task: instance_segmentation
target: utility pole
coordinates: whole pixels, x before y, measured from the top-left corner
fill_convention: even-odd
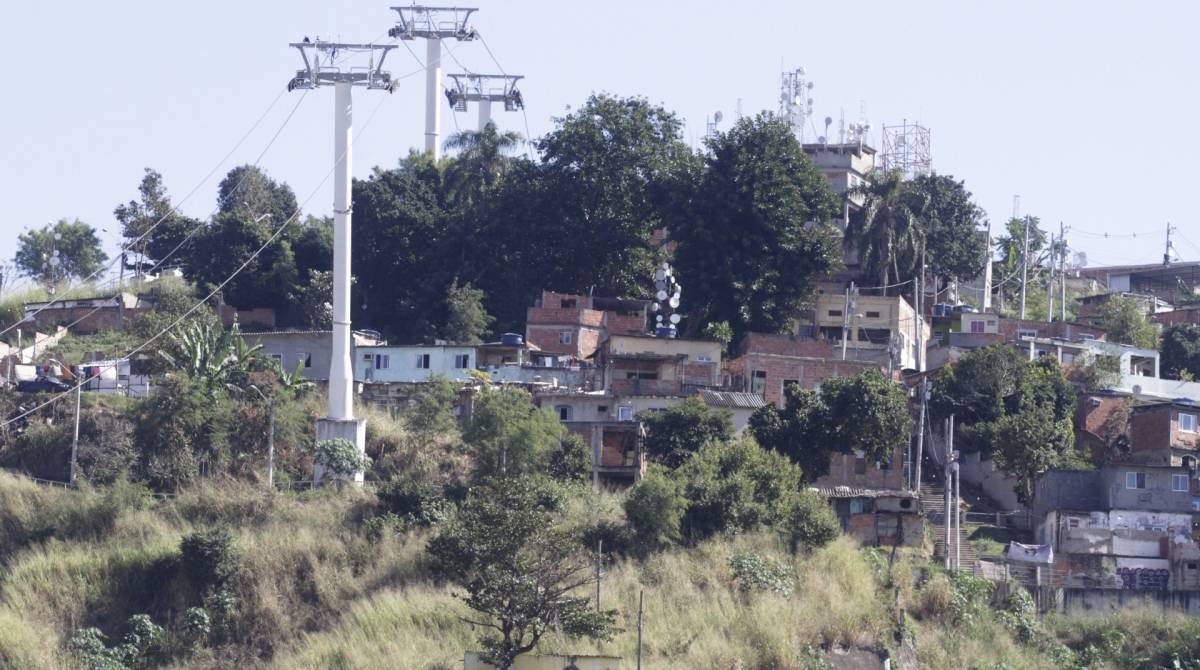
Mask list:
[[[954,527],[955,558],[954,562],[956,570],[961,570],[961,542],[962,536],[961,523],[962,519],[961,504],[960,481],[961,481],[960,464],[957,460],[953,463],[954,491],[954,503],[953,508],[955,529]]]
[[[474,40],[478,34],[466,24],[476,8],[414,6],[391,6],[398,15],[396,25],[388,31],[389,37],[407,40],[422,38],[426,40],[426,85],[425,150],[431,153],[435,161],[441,156],[440,137],[441,110],[439,98],[442,92],[441,41],[447,38],[454,38],[461,42]]]
[[[77,373],[75,376],[75,410],[73,435],[70,458],[69,482],[72,487],[76,486],[77,474],[77,462],[81,412],[81,391],[82,381]]]
[[[951,568],[951,532],[952,526],[951,509],[952,501],[951,470],[953,431],[953,415],[944,423],[946,432],[944,471],[943,475],[944,489],[944,568],[948,570]]]
[[[351,353],[350,291],[351,275],[351,210],[352,120],[353,116],[352,87],[357,86],[392,92],[395,87],[390,73],[381,70],[387,54],[395,45],[354,44],[310,41],[306,37],[303,42],[289,44],[300,52],[304,65],[288,84],[288,90],[317,88],[331,84],[335,86],[334,143],[335,178],[334,183],[333,333],[331,361],[328,388],[328,416],[317,421],[316,440],[347,439],[356,445],[360,454],[365,453],[366,421],[353,415],[353,385]],[[370,68],[348,67],[343,71],[334,62],[337,51],[355,52],[370,51],[371,63]],[[324,474],[324,468],[317,464],[313,480],[319,484]],[[360,471],[353,476],[356,483],[363,482],[364,473]]]
[[[1056,256],[1058,249],[1055,244],[1055,238],[1051,233],[1050,245],[1049,270],[1049,276],[1047,284],[1047,323],[1052,323],[1054,310],[1054,281],[1056,265]]]
[[[644,589],[639,590],[639,604],[637,624],[637,630],[638,634],[637,643],[637,670],[642,670],[643,625],[644,617]]]
[[[1020,319],[1026,319],[1026,302],[1028,271],[1029,239],[1030,217],[1026,216],[1024,220],[1023,248],[1022,259],[1022,276],[1021,291],[1020,314]]]
[[[929,386],[928,379],[924,378],[920,387],[921,401],[918,430],[916,455],[914,491],[919,493],[921,484],[923,454],[927,403],[929,395]]]
[[[1059,261],[1059,272],[1061,293],[1060,296],[1060,320],[1066,322],[1066,264],[1067,246],[1065,242],[1065,227],[1060,220],[1060,238]]]
[[[1166,241],[1163,259],[1163,265],[1166,266],[1170,264],[1172,259],[1173,246],[1171,241],[1172,225],[1168,222],[1166,233]]]
[[[851,286],[845,290],[844,306],[843,313],[843,336],[841,344],[841,360],[845,361],[847,356],[847,340],[849,336],[849,328],[850,324],[849,317],[851,311],[850,302],[850,296],[854,283],[851,281]]]
[[[601,609],[601,586],[603,577],[602,570],[602,553],[603,539],[598,540],[595,571],[596,579],[596,608],[598,613]]]
[[[481,133],[491,121],[491,107],[493,102],[503,102],[505,111],[516,111],[524,108],[522,93],[517,89],[517,82],[524,76],[503,74],[499,75],[467,73],[467,74],[448,74],[453,86],[446,89],[445,94],[453,112],[467,112],[467,102],[478,102],[478,129]]]
[[[992,306],[993,262],[993,253],[990,219],[987,223],[986,233],[984,280],[983,294],[981,304],[981,312],[988,313],[991,311]]]

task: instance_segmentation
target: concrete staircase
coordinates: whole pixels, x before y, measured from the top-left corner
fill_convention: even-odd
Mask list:
[[[934,534],[934,556],[942,560],[946,554],[945,531],[944,520],[945,514],[944,489],[941,483],[924,483],[921,488],[921,506],[927,522]],[[974,549],[968,540],[971,533],[977,528],[977,524],[969,524],[964,521],[959,531],[960,552],[961,560],[960,565],[963,570],[974,574],[978,574],[978,561]],[[953,558],[955,537],[951,537],[950,551]]]

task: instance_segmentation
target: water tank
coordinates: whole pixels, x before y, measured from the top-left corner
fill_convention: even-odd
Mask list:
[[[663,338],[675,338],[677,333],[675,326],[658,326],[656,329],[656,337]]]
[[[504,333],[501,337],[501,343],[510,346],[521,346],[523,343],[523,335],[516,333]]]

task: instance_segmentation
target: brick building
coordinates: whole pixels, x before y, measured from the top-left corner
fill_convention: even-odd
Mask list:
[[[816,389],[823,381],[832,377],[853,375],[867,369],[881,369],[878,363],[868,361],[842,360],[834,355],[835,348],[826,342],[783,335],[748,333],[739,345],[739,355],[725,364],[725,373],[731,390],[761,395],[767,402],[783,406],[785,384],[796,383],[806,389]]]
[[[1127,460],[1163,466],[1197,466],[1197,454],[1200,449],[1200,407],[1193,403],[1177,401],[1145,404],[1133,408],[1129,422],[1129,434],[1130,450]]]
[[[643,334],[647,332],[647,315],[649,302],[643,300],[599,297],[543,291],[541,298],[527,310],[526,342],[545,352],[568,355],[581,360],[593,356],[607,334]]]
[[[617,395],[687,396],[702,388],[713,388],[721,385],[721,343],[713,340],[662,338],[645,335],[621,335],[611,334],[603,341],[597,353],[597,368],[602,380],[602,387]]]
[[[835,454],[831,457],[830,472],[814,481],[812,489],[828,499],[845,532],[865,545],[887,545],[920,546],[924,540],[924,521],[919,512],[918,495],[904,488],[903,473],[903,448],[896,448],[889,462],[869,462],[861,454]]]

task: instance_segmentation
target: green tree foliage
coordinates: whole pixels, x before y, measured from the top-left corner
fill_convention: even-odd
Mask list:
[[[460,286],[453,282],[447,291],[446,300],[447,319],[442,332],[443,337],[452,342],[466,344],[479,344],[488,333],[488,329],[495,319],[484,308],[484,292],[468,284]]]
[[[17,249],[14,259],[15,265],[25,275],[52,288],[62,283],[91,276],[101,270],[108,258],[93,227],[79,220],[61,219],[55,223],[17,235]]]
[[[812,481],[828,473],[830,456],[834,453],[863,452],[868,461],[889,461],[896,448],[907,443],[912,428],[905,392],[896,384],[886,379],[880,371],[871,369],[854,376],[833,378],[825,381],[819,391],[808,391],[791,384],[785,391],[785,406],[782,410],[772,405],[757,410],[750,420],[750,428],[756,439],[765,447],[785,455],[793,462],[800,465],[808,481]]]
[[[841,524],[826,499],[814,491],[807,490],[799,493],[793,501],[782,530],[785,537],[793,553],[808,552],[826,545],[841,535]]]
[[[709,441],[728,441],[734,435],[731,415],[728,411],[710,408],[699,397],[692,397],[673,407],[660,411],[639,412],[638,418],[646,426],[647,436],[644,442],[645,451],[650,458],[670,468],[677,468]]]
[[[649,552],[679,542],[681,538],[681,523],[688,501],[681,495],[678,482],[657,469],[651,469],[631,491],[623,504],[627,521],[633,532],[637,545],[642,551]]]
[[[552,412],[534,406],[530,395],[523,390],[507,388],[503,389],[484,389],[477,398],[475,408],[463,434],[464,440],[474,454],[476,464],[475,479],[481,480],[502,474],[515,475],[543,472],[561,446],[564,429]]]
[[[1182,379],[1186,377],[1193,379],[1200,378],[1200,326],[1188,324],[1178,324],[1167,327],[1162,334],[1161,359],[1161,368],[1165,374],[1177,379]]]
[[[136,254],[138,261],[165,261],[172,252],[179,254],[171,258],[182,261],[190,256],[188,235],[202,223],[176,212],[170,200],[161,174],[147,166],[138,189],[139,199],[115,206],[113,214],[119,223],[130,254],[124,261],[128,264],[135,262],[132,255]]]
[[[1148,349],[1158,349],[1158,333],[1153,324],[1149,322],[1144,304],[1135,298],[1127,296],[1113,296],[1101,306],[1098,314],[1100,325],[1106,330],[1108,341]]]
[[[925,202],[916,197],[922,195],[909,189],[902,173],[898,171],[887,172],[876,170],[869,174],[865,182],[851,190],[851,195],[861,197],[864,204],[853,212],[846,234],[858,250],[860,262],[865,273],[883,286],[901,281],[901,277],[910,275],[924,236],[917,214],[924,209]]]
[[[966,189],[963,181],[956,181],[952,176],[931,174],[918,176],[906,187],[917,194],[915,200],[920,206],[916,213],[924,232],[927,263],[934,275],[943,281],[955,278],[973,278],[979,276],[985,265],[987,253],[987,240],[980,230],[984,212],[972,201],[972,194]]]
[[[679,242],[674,261],[687,291],[690,332],[698,334],[704,324],[715,321],[728,321],[736,338],[747,331],[780,332],[788,327],[802,302],[809,297],[815,278],[838,266],[841,257],[833,227],[827,224],[838,209],[837,200],[820,171],[812,164],[786,122],[766,113],[742,119],[729,131],[709,140],[703,175],[693,195],[694,212],[671,230],[671,238]]]
[[[354,442],[344,438],[329,439],[317,441],[314,446],[314,462],[328,471],[339,477],[351,477],[364,470],[370,466],[370,458],[360,452]]]
[[[134,411],[134,443],[139,457],[134,469],[136,479],[145,481],[157,490],[174,490],[194,480],[200,472],[202,464],[213,471],[221,464],[228,450],[231,415],[228,403],[216,401],[205,386],[191,382],[186,376],[170,376],[160,382],[154,395],[138,404]]]
[[[190,322],[166,334],[169,344],[158,352],[173,369],[184,373],[211,397],[224,393],[228,384],[243,386],[250,372],[260,363],[261,345],[248,346],[236,327],[227,331],[218,324],[211,322]]]
[[[423,384],[415,395],[413,403],[405,415],[410,426],[421,435],[428,439],[453,432],[457,429],[457,421],[453,412],[455,403],[458,397],[458,391],[445,375],[434,374]]]
[[[198,592],[206,592],[225,588],[238,570],[238,552],[233,538],[229,530],[222,526],[194,532],[183,537],[180,542],[180,562],[182,569]]]
[[[301,324],[316,330],[332,330],[333,316],[332,304],[333,288],[333,271],[309,270],[307,275],[307,281],[293,288],[291,295],[293,312]]]
[[[801,471],[781,454],[763,449],[749,439],[744,438],[726,442],[710,442],[673,473],[688,504],[681,521],[682,536],[690,542],[696,542],[721,532],[745,531],[763,527],[777,527],[786,517],[795,495],[799,492],[802,481]]]
[[[430,541],[428,550],[435,563],[466,590],[461,599],[476,613],[467,620],[486,631],[480,641],[484,649],[483,660],[503,670],[509,670],[518,655],[531,651],[548,631],[555,630],[571,638],[612,639],[616,611],[597,611],[581,588],[592,582],[590,559],[581,553],[577,538],[557,527],[557,520],[562,511],[562,500],[558,493],[524,477],[497,478],[473,490],[453,522],[443,525],[438,535]]]
[[[952,365],[945,366],[936,373],[931,393],[933,415],[941,420],[953,413],[961,425],[994,421],[1005,414],[1005,400],[1013,396],[1027,364],[1027,356],[1015,347],[1003,344],[997,344],[972,351]]]
[[[445,143],[445,149],[458,152],[446,169],[445,177],[448,199],[461,208],[470,208],[479,201],[485,192],[495,186],[510,163],[508,155],[522,143],[522,137],[514,131],[499,132],[494,122],[490,122],[480,131],[465,130],[454,134]]]
[[[566,432],[560,440],[558,448],[550,454],[547,472],[552,478],[564,482],[584,482],[590,478],[593,466],[593,458],[591,446],[578,434]]]

